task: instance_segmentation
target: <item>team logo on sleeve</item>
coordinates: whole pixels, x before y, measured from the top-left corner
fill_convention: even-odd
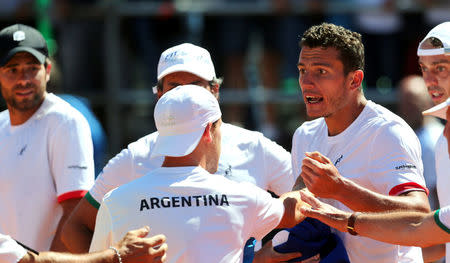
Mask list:
[[[417,168],[415,165],[406,163],[407,164],[403,164],[395,167],[396,170],[414,169],[418,169]]]

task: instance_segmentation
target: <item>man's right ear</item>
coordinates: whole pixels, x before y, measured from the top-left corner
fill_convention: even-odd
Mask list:
[[[212,123],[208,123],[208,124],[205,128],[204,132],[202,136],[202,139],[207,140],[205,141],[209,143],[213,141],[212,132]]]

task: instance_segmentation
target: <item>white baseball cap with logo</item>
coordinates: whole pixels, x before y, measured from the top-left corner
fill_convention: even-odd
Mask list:
[[[424,115],[428,115],[433,116],[446,120],[446,114],[447,110],[450,105],[450,98],[447,99],[447,100],[429,109],[424,111],[422,114]]]
[[[419,56],[430,56],[446,54],[446,55],[450,55],[450,22],[445,22],[438,25],[432,29],[420,43],[418,47],[417,54]],[[440,48],[427,47],[426,42],[433,37],[439,39],[442,43],[444,47]]]
[[[206,49],[189,43],[184,43],[165,50],[161,55],[158,65],[157,74],[157,79],[158,81],[167,75],[176,72],[188,72],[198,76],[208,81],[213,80],[216,76],[214,66],[211,59],[210,53]]]
[[[179,157],[188,155],[196,148],[201,138],[208,123],[213,123],[221,118],[221,111],[217,99],[213,96],[211,92],[202,87],[194,85],[183,85],[175,88],[165,93],[158,101],[155,107],[154,113],[154,117],[158,133],[157,139],[150,157],[163,156]]]

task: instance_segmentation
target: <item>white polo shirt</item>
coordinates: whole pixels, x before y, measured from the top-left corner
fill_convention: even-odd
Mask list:
[[[436,185],[439,202],[440,207],[450,206],[450,193],[448,187],[450,184],[450,159],[448,151],[447,140],[442,132],[436,144],[435,154],[436,166]],[[446,262],[450,262],[450,243],[446,243]]]
[[[222,175],[234,181],[243,182],[249,182],[263,189],[268,190],[280,195],[291,190],[295,181],[291,167],[291,158],[290,153],[274,142],[264,137],[261,133],[247,130],[224,122],[221,126],[222,137],[221,152],[217,174]],[[153,147],[157,136],[157,131],[130,144],[127,149],[123,150],[108,162],[101,173],[97,178],[94,185],[86,197],[93,206],[98,208],[104,195],[112,189],[136,179],[153,170],[160,167],[163,161],[163,157],[150,158]]]
[[[0,212],[0,232],[11,236],[15,239],[32,248],[39,251],[49,250],[55,234],[58,224],[63,212],[59,202],[73,198],[81,198],[93,184],[94,178],[94,171],[92,141],[88,124],[82,115],[67,103],[53,94],[47,94],[41,106],[30,119],[21,125],[11,126],[8,110],[0,112]]]
[[[8,235],[4,235],[0,233],[0,262],[5,263],[16,263],[20,261],[25,255],[27,253],[25,249],[21,246],[9,236]]]
[[[434,216],[435,221],[438,226],[445,231],[450,234],[450,206],[445,206],[435,211]]]
[[[292,158],[294,174],[300,175],[302,162],[306,152],[318,151],[328,157],[338,169],[340,174],[361,186],[378,193],[386,195],[399,195],[412,190],[426,191],[421,158],[420,142],[410,127],[399,117],[383,107],[369,101],[357,119],[345,130],[336,136],[328,137],[328,129],[324,118],[306,122],[297,129],[293,137]],[[346,248],[351,262],[422,262],[421,248],[403,247],[375,241],[364,237],[338,232]],[[352,211],[339,201],[326,199],[325,201],[340,209],[347,211]]]
[[[166,236],[170,251],[167,255],[167,262],[195,262],[202,263],[221,262],[225,263],[242,262],[244,244],[251,236],[260,239],[278,225],[284,213],[284,206],[280,200],[271,197],[269,193],[249,183],[237,183],[216,174],[210,174],[201,167],[161,167],[145,175],[106,194],[97,216],[95,231],[89,252],[102,250],[117,242],[131,229],[138,228],[146,225],[150,226],[152,235],[162,233]]]

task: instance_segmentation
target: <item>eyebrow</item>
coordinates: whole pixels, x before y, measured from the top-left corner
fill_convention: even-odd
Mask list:
[[[186,84],[183,85],[195,85],[202,84],[202,81],[198,80],[197,81],[193,81]],[[181,83],[177,82],[169,82],[168,85],[173,86],[178,86],[182,85]]]
[[[446,59],[442,59],[438,61],[432,63],[432,65],[442,64],[442,63],[446,64],[450,63],[450,61]]]
[[[10,68],[15,67],[19,65],[19,63],[14,63],[10,64],[7,64],[2,67]],[[41,65],[40,63],[36,62],[32,61],[34,62],[29,62],[25,64],[27,65]]]
[[[448,59],[440,59],[442,60],[432,62],[431,65],[445,64],[449,64],[450,62]],[[424,62],[419,60],[419,65],[425,65],[425,63],[422,63]]]
[[[328,63],[320,62],[315,62],[317,63],[312,63],[312,66],[320,66],[331,67],[332,65]],[[297,62],[297,67],[300,66],[305,66],[305,64],[300,62],[298,64]]]

